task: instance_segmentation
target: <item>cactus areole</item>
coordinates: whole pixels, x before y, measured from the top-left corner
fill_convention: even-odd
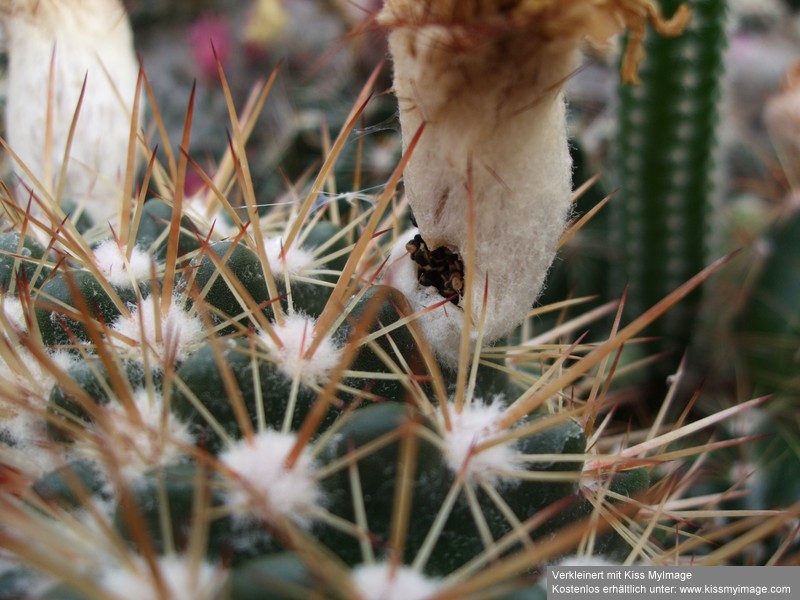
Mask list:
[[[569,214],[572,185],[563,85],[578,65],[580,44],[587,38],[600,43],[626,26],[633,32],[624,68],[626,77],[634,79],[642,35],[648,18],[662,31],[677,30],[689,14],[682,8],[669,23],[662,20],[655,3],[648,0],[573,0],[460,2],[440,0],[387,0],[379,21],[390,29],[389,44],[394,66],[394,90],[398,99],[405,148],[424,123],[424,129],[404,172],[405,188],[418,228],[405,236],[396,247],[386,280],[403,291],[417,310],[441,302],[444,296],[462,308],[445,303],[427,315],[424,331],[442,361],[456,361],[465,317],[473,325],[480,323],[486,297],[483,333],[488,342],[506,334],[522,321],[539,295]],[[438,252],[452,258],[432,273],[429,264],[420,262]],[[465,266],[472,274],[452,269],[450,263]],[[474,250],[468,251],[469,240],[474,238]],[[471,302],[457,302],[466,295]]]

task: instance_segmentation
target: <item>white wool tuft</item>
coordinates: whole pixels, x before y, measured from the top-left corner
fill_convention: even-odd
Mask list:
[[[0,309],[2,309],[6,318],[12,326],[20,331],[24,332],[28,331],[25,315],[21,302],[17,297],[9,296],[3,296],[0,300]]]
[[[304,449],[291,470],[286,469],[285,460],[297,440],[296,435],[267,430],[257,434],[252,440],[242,440],[222,453],[219,459],[247,484],[242,486],[232,481],[227,500],[229,504],[253,506],[253,512],[264,517],[261,507],[265,502],[267,516],[290,519],[302,526],[309,526],[311,519],[308,511],[321,503],[322,496],[314,477],[316,466],[308,449]],[[254,500],[252,492],[258,493],[259,498]]]
[[[335,343],[330,335],[326,335],[314,353],[310,358],[305,358],[305,354],[315,338],[315,319],[296,312],[295,314],[286,315],[282,324],[273,323],[274,331],[283,344],[282,348],[277,347],[271,337],[263,333],[260,336],[281,369],[290,379],[294,378],[297,372],[301,372],[304,380],[323,384],[340,361],[341,355],[341,350]]]
[[[191,446],[195,442],[187,424],[183,423],[171,411],[164,415],[165,408],[162,395],[156,391],[151,392],[144,388],[134,391],[133,400],[140,421],[130,418],[125,408],[118,401],[107,405],[104,435],[110,439],[108,446],[117,454],[116,460],[121,467],[121,474],[125,480],[132,481],[139,478],[154,467],[165,466],[178,462],[185,456],[185,452],[181,446]]]
[[[496,425],[503,414],[505,407],[502,402],[496,401],[487,405],[476,402],[464,406],[461,413],[457,413],[453,404],[449,407],[452,429],[443,433],[446,460],[450,468],[455,472],[465,469],[469,479],[478,479],[490,485],[497,485],[501,477],[500,472],[518,469],[517,451],[513,440],[490,447],[478,453],[474,452],[475,446],[498,437],[507,432]],[[504,480],[504,482],[515,483],[517,480]]]
[[[360,600],[423,600],[434,595],[439,586],[439,582],[433,579],[429,579],[419,572],[408,567],[402,566],[395,568],[388,564],[382,563],[378,564],[361,565],[354,567],[352,577],[359,594]]]
[[[101,272],[112,285],[123,288],[132,288],[135,282],[148,279],[151,269],[151,259],[149,255],[138,247],[132,248],[130,260],[126,262],[125,255],[127,250],[125,246],[120,247],[115,240],[105,240],[94,249],[94,257],[95,263]]]
[[[35,357],[21,347],[17,347],[15,357],[8,357],[9,362],[0,357],[0,380],[6,383],[8,397],[16,400],[0,399],[0,430],[13,441],[15,451],[3,455],[2,461],[19,469],[35,479],[56,467],[63,458],[59,454],[43,451],[49,444],[50,439],[45,429],[42,413],[47,405],[48,398],[56,379],[48,370],[42,367]],[[50,357],[61,370],[66,371],[77,359],[67,351],[51,352]]]
[[[265,251],[270,268],[275,277],[279,279],[283,277],[284,273],[288,273],[289,277],[295,277],[304,273],[314,261],[315,257],[311,252],[299,247],[295,244],[284,252],[281,237],[273,237],[264,239]]]
[[[204,562],[197,564],[187,557],[169,555],[156,558],[156,564],[161,578],[166,589],[166,596],[171,600],[209,600],[217,598],[226,580],[226,572],[220,567]],[[102,586],[117,600],[160,600],[165,597],[159,592],[147,565],[144,560],[138,559],[129,566],[112,569],[102,576]]]
[[[173,298],[167,311],[156,319],[156,310],[161,311],[160,302],[150,297],[141,300],[140,306],[132,308],[129,318],[121,315],[113,325],[114,330],[124,336],[131,339],[136,346],[147,345],[159,358],[182,360],[194,349],[203,338],[203,324],[199,317],[190,315],[183,307],[179,298]]]

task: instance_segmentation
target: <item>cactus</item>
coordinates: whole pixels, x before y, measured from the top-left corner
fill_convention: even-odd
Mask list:
[[[616,168],[620,192],[611,203],[612,214],[611,242],[622,251],[622,268],[615,270],[614,295],[628,283],[628,303],[631,315],[638,314],[702,268],[716,250],[711,220],[715,204],[714,186],[716,134],[726,38],[725,22],[726,2],[719,0],[693,0],[688,3],[694,16],[683,35],[669,39],[650,31],[644,42],[647,59],[639,74],[640,85],[621,85],[619,105]],[[680,305],[650,332],[661,338],[660,349],[676,354],[670,368],[674,368],[689,342],[699,298],[698,294]],[[658,3],[665,14],[672,14],[682,3],[676,0],[663,0]]]
[[[754,486],[757,497],[772,506],[785,506],[791,503],[800,491],[792,474],[800,472],[800,454],[798,448],[800,425],[796,418],[798,401],[797,352],[800,343],[797,316],[800,282],[795,275],[798,261],[797,236],[800,219],[796,210],[791,208],[772,223],[757,244],[763,255],[745,292],[745,301],[736,313],[732,329],[732,340],[741,369],[740,376],[746,387],[760,394],[775,394],[775,399],[756,421],[754,431],[768,438],[753,445],[747,455],[749,463],[758,465],[758,474]]]
[[[667,513],[682,496],[668,484],[678,467],[665,449],[670,443],[753,406],[752,402],[689,427],[631,433],[630,444],[607,432],[605,397],[613,354],[720,266],[705,270],[630,324],[596,343],[560,342],[617,308],[612,304],[531,340],[512,314],[498,317],[491,336],[514,335],[520,343],[486,345],[484,312],[495,310],[496,296],[470,293],[481,286],[478,250],[485,241],[484,224],[466,218],[465,243],[439,252],[436,218],[418,216],[422,241],[408,249],[408,213],[397,188],[404,169],[409,191],[416,176],[412,159],[425,134],[407,137],[405,154],[383,190],[372,202],[345,212],[316,201],[372,91],[366,85],[306,198],[260,213],[244,148],[258,111],[238,115],[221,68],[220,80],[231,114],[231,144],[212,177],[182,153],[174,169],[151,160],[144,178],[153,180],[159,197],[125,203],[119,235],[92,245],[69,223],[36,219],[4,194],[7,234],[2,266],[9,282],[0,300],[0,410],[5,418],[0,437],[0,578],[11,592],[42,599],[141,598],[413,598],[515,597],[546,563],[572,551],[659,562],[653,522],[680,529]],[[434,266],[459,262],[466,278],[462,305],[426,289],[423,308],[392,284],[411,270],[411,284],[436,275]],[[556,203],[537,268],[545,272],[565,216],[562,193],[571,166],[566,153],[561,158],[553,199]],[[518,36],[512,25],[554,18],[557,32],[567,25],[554,1],[543,13],[498,13],[469,15]],[[450,318],[462,311],[457,349],[438,346],[429,324]],[[411,35],[426,22],[393,21],[414,3],[388,3],[382,21]],[[209,188],[193,196],[183,195],[186,171],[192,165]],[[524,318],[538,293],[538,284],[526,288],[511,312]],[[587,1],[574,17],[578,24],[596,23],[600,4]],[[555,131],[563,133],[563,108],[557,93],[550,98]],[[637,29],[643,24],[611,2],[605,8]],[[182,146],[187,149],[194,109],[190,98]],[[41,247],[26,241],[29,230],[53,242]],[[695,456],[708,448],[688,445],[677,457]],[[651,3],[641,2],[645,14],[663,24]],[[569,36],[575,46],[594,29]],[[263,101],[270,88],[268,82],[254,91]]]
[[[754,444],[745,457],[748,463],[757,467],[758,474],[753,483],[754,497],[763,504],[774,506],[787,506],[800,494],[793,475],[800,471],[800,425],[796,418],[798,402],[797,356],[800,343],[797,306],[800,299],[800,282],[796,276],[799,256],[796,241],[800,226],[800,216],[794,203],[789,201],[775,215],[766,215],[771,220],[754,242],[751,253],[754,258],[741,286],[739,301],[732,312],[729,340],[743,393],[774,394],[775,400],[755,420],[753,431],[766,437]],[[764,104],[763,115],[784,174],[793,191],[797,183],[796,140],[790,133],[798,117],[797,64],[788,69],[783,86]]]
[[[108,221],[116,222],[124,183],[119,178],[128,171],[129,144],[132,116],[139,106],[136,98],[138,66],[132,45],[132,36],[124,8],[119,0],[91,0],[65,3],[57,0],[4,0],[0,5],[0,15],[9,37],[9,92],[7,100],[7,137],[13,152],[17,195],[23,205],[32,197],[47,197],[74,202],[97,224],[105,226]],[[41,214],[41,207],[33,201],[33,213]]]

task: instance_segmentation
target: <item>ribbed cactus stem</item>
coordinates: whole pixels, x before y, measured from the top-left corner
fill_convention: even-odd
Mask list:
[[[646,35],[645,48],[647,59],[640,68],[640,85],[623,85],[620,92],[618,154],[620,193],[611,205],[617,212],[614,246],[623,250],[625,267],[620,273],[625,279],[616,281],[620,285],[629,283],[628,309],[638,315],[702,269],[709,259],[710,219],[712,211],[715,137],[725,41],[725,21],[726,3],[722,0],[690,0],[693,17],[684,35],[669,39],[653,34]],[[681,350],[687,344],[693,311],[691,299],[680,305],[657,324],[653,334],[668,337],[667,349]],[[681,3],[676,0],[661,0],[664,14],[671,14]]]

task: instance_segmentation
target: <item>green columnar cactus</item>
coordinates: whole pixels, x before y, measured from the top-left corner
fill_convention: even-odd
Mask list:
[[[455,265],[465,272],[465,289],[472,291],[475,264],[470,243],[488,239],[481,222],[469,222],[456,250],[406,237],[406,215],[396,189],[404,169],[422,192],[435,166],[410,163],[421,135],[406,137],[406,155],[375,202],[337,216],[331,203],[315,210],[324,175],[304,200],[259,214],[245,153],[246,132],[231,105],[233,140],[214,178],[216,213],[203,195],[183,197],[186,155],[160,193],[160,203],[143,205],[122,236],[91,247],[75,232],[60,236],[48,253],[32,245],[28,257],[23,232],[54,233],[58,226],[21,217],[1,258],[15,260],[4,272],[18,285],[0,301],[0,412],[6,418],[0,431],[0,579],[19,598],[61,600],[121,598],[158,599],[340,598],[344,600],[498,597],[526,584],[536,567],[582,544],[625,556],[647,532],[633,497],[649,487],[649,472],[641,463],[663,438],[625,449],[619,439],[604,440],[597,418],[603,403],[604,360],[654,318],[638,320],[596,347],[580,343],[484,348],[479,294],[440,298],[421,308],[392,283],[412,269],[412,284],[460,292]],[[625,22],[640,31],[644,14],[665,26],[651,3],[641,0],[563,3],[557,0],[508,8],[509,2],[486,3],[450,25],[458,40],[466,30],[489,32],[478,53],[493,43],[506,50],[507,33],[529,53],[527,29],[552,19],[546,34],[563,33],[571,43],[566,65],[585,34],[599,40]],[[532,124],[557,151],[556,203],[546,237],[564,225],[563,189],[569,173],[561,96],[549,92],[541,115],[554,117],[553,124]],[[397,2],[382,18],[405,35],[428,32],[427,12],[419,22],[391,21],[412,8],[455,9],[449,2]],[[431,335],[459,315],[461,348],[442,348]],[[224,215],[237,214],[221,190],[242,196],[250,221],[225,225]],[[323,170],[332,166],[369,93],[365,89]],[[517,292],[512,312],[526,312],[539,291],[537,285]],[[508,314],[495,318],[493,334],[516,325]],[[546,270],[552,248],[545,239],[536,263]],[[496,256],[481,266],[493,283]],[[454,203],[446,211],[453,223],[463,224]],[[447,281],[436,278],[442,263],[452,268]],[[459,164],[447,176],[471,179]],[[438,231],[435,209],[425,236]],[[478,128],[490,137],[496,134],[493,122]],[[534,46],[552,58],[562,46],[541,48]],[[8,214],[14,214],[12,198],[1,198]],[[622,9],[632,3],[643,11],[637,16]],[[30,307],[36,314],[20,319],[20,307]],[[492,243],[502,242],[502,232],[493,231]]]
[[[797,417],[800,394],[800,381],[797,375],[800,328],[798,324],[798,308],[800,300],[800,279],[796,276],[800,254],[797,245],[797,236],[800,232],[800,216],[793,202],[789,202],[755,243],[756,268],[744,291],[744,301],[734,320],[735,347],[739,355],[744,377],[758,394],[774,394],[776,399],[758,422],[757,431],[769,436],[754,446],[747,458],[758,467],[758,476],[754,485],[757,497],[774,506],[785,506],[794,500],[800,492],[797,476],[800,471],[800,422]],[[795,191],[797,183],[797,137],[790,132],[798,114],[798,72],[796,64],[787,72],[783,88],[769,99],[763,113],[771,137],[787,179]]]
[[[725,22],[726,4],[725,0],[690,0],[692,18],[684,35],[669,39],[650,31],[645,40],[646,60],[640,71],[638,85],[623,84],[620,90],[616,160],[619,194],[611,201],[613,246],[622,250],[622,268],[616,271],[615,296],[627,283],[630,314],[639,314],[708,264],[712,243],[711,219],[715,197],[714,187],[716,134],[726,38]],[[680,304],[651,331],[663,339],[661,349],[676,353],[675,365],[688,344],[697,302],[697,296]],[[683,3],[678,0],[660,0],[663,14],[672,14]]]
[[[795,210],[781,217],[770,227],[758,244],[764,253],[757,276],[750,289],[746,302],[737,315],[736,330],[749,375],[759,393],[785,392],[794,395],[799,392],[797,377],[797,350],[800,345],[800,332],[797,315],[797,309],[800,298],[800,280],[795,276],[800,258],[800,251],[796,244],[800,230],[800,213]]]
[[[776,220],[758,243],[764,254],[743,306],[736,316],[734,326],[735,342],[743,372],[743,379],[749,380],[757,394],[775,394],[775,400],[757,421],[756,432],[768,434],[768,438],[754,445],[749,454],[750,461],[759,465],[755,486],[758,498],[777,506],[788,505],[800,492],[800,486],[793,474],[800,474],[800,423],[797,417],[797,409],[800,398],[800,381],[797,376],[798,352],[800,345],[800,324],[798,320],[798,306],[800,302],[800,280],[797,276],[800,253],[796,242],[800,233],[800,212],[791,210]]]

